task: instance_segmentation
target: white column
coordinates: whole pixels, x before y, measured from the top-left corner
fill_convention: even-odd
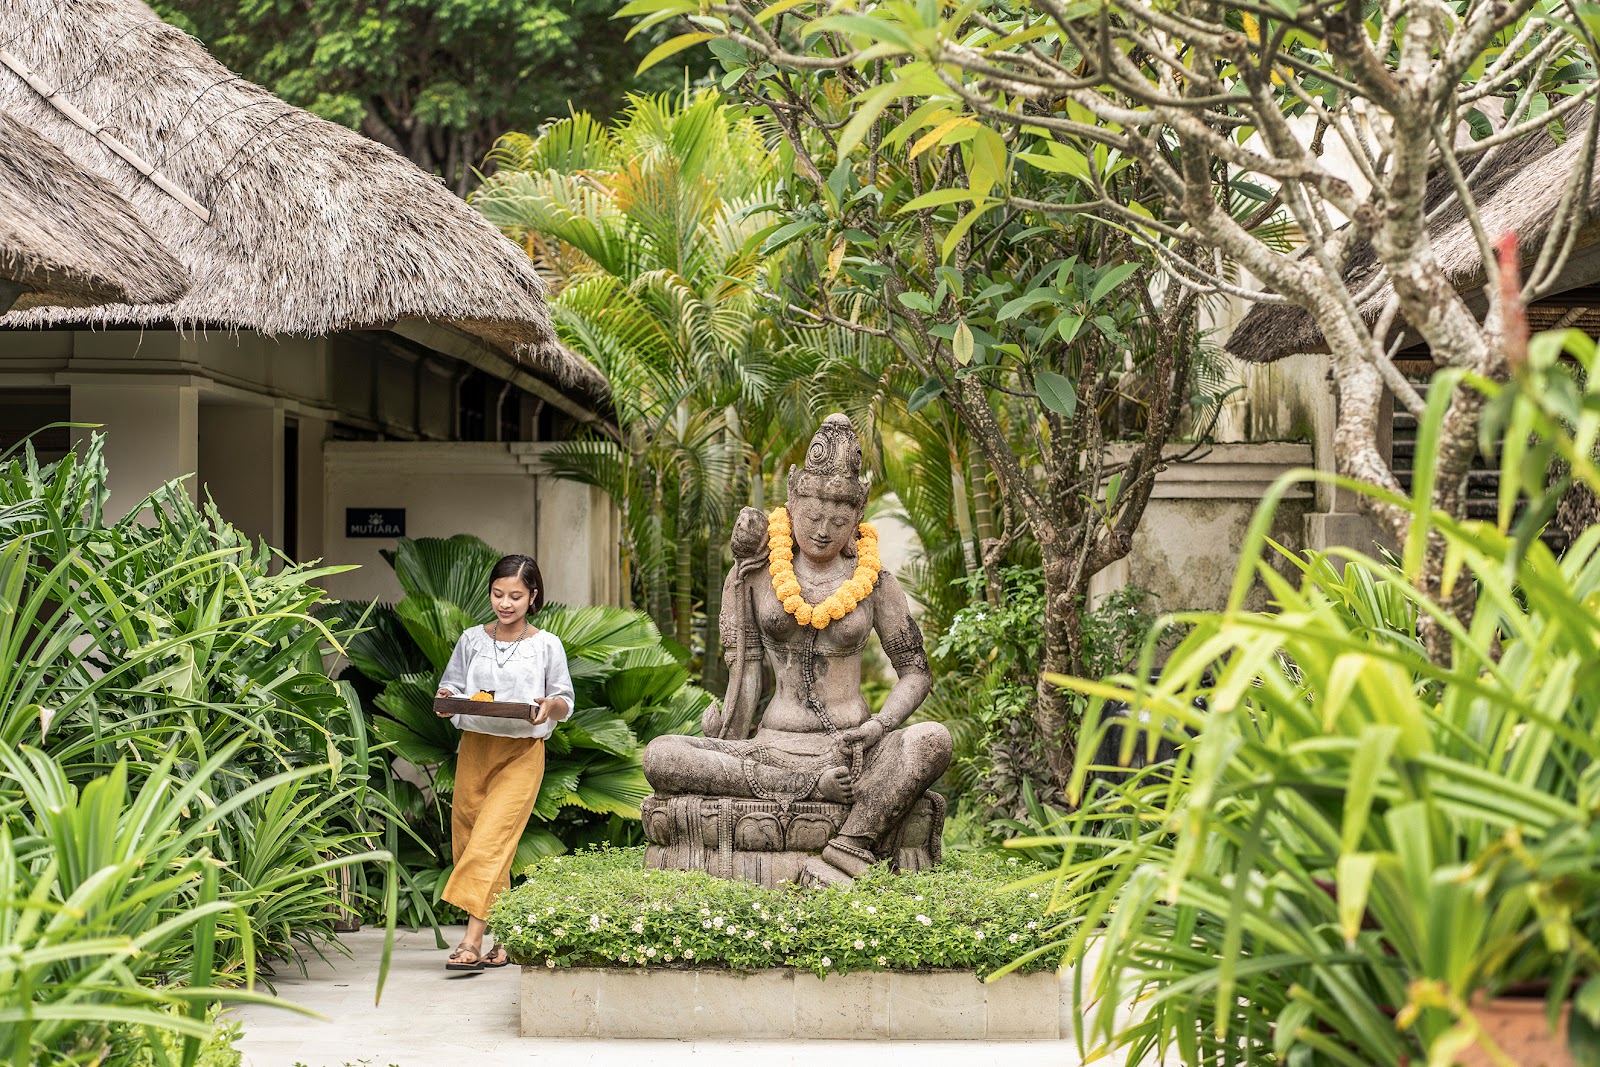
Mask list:
[[[283,544],[284,453],[282,408],[270,403],[241,403],[214,401],[208,397],[199,404],[199,481],[215,502],[222,517],[253,539],[264,538],[275,547]]]
[[[168,480],[193,475],[198,465],[198,391],[188,376],[136,384],[74,381],[71,385],[71,421],[98,425],[107,437],[105,454],[109,470],[110,499],[107,504],[107,518],[121,518],[148,494]],[[85,440],[93,429],[74,429],[74,441]],[[192,498],[196,494],[193,477],[186,484]]]

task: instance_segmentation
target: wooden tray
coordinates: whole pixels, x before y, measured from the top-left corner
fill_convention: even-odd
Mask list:
[[[447,717],[458,714],[474,715],[530,721],[533,713],[533,706],[527,703],[492,701],[475,701],[458,697],[436,697],[433,704],[434,713],[440,717]]]

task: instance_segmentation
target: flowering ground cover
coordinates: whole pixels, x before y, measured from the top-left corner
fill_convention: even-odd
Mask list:
[[[900,876],[878,868],[857,880],[854,889],[771,889],[696,872],[645,870],[642,848],[594,850],[543,860],[527,868],[527,881],[502,895],[489,916],[491,931],[516,962],[558,966],[798,968],[821,974],[865,970],[967,969],[986,976],[1049,941],[1062,916],[1044,916],[1048,895],[1024,883],[1040,870],[1023,860],[980,854],[954,855],[934,870]],[[1045,955],[1028,961],[1021,970],[1045,970],[1053,960]]]

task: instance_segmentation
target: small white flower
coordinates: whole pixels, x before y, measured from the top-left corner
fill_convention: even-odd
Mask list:
[[[644,930],[644,926],[642,922],[635,922],[631,927],[631,931],[637,934],[642,934]]]
[[[980,941],[984,939],[984,931],[980,930],[975,933],[975,939]]]
[[[916,895],[913,899],[916,901],[920,902],[924,900],[924,897],[920,895]]]
[[[731,935],[737,933],[738,929],[737,924],[729,924],[727,927],[725,932]]]
[[[693,949],[685,949],[683,955],[685,959],[693,959],[695,955]]]
[[[674,936],[672,943],[673,943],[674,947],[681,947],[682,942],[681,940],[681,936]]]
[[[710,929],[712,925],[710,920],[702,920],[702,927],[705,929]]]
[[[875,948],[879,947],[879,938],[872,938],[870,941],[871,946]]]
[[[1008,941],[1013,944],[1019,941],[1019,934],[1013,933],[1008,936]]]
[[[566,933],[565,929],[561,927],[557,927],[554,931],[554,935],[559,938],[560,937],[565,937]]]
[[[744,934],[744,939],[749,940],[753,939],[756,935],[754,930],[747,929]]]
[[[536,913],[530,912],[527,918],[527,923],[531,925],[536,924],[537,920],[537,916]]]
[[[1039,894],[1036,892],[1031,892],[1028,896],[1029,899],[1038,899]]]
[[[916,921],[925,926],[931,926],[932,920],[927,916],[923,914],[917,914],[915,917]]]
[[[556,913],[556,909],[553,907],[547,907],[546,913],[549,915],[553,915]]]
[[[866,946],[864,941],[860,939],[856,939],[853,943],[853,947],[857,950],[863,950]]]
[[[873,915],[877,914],[877,910],[875,906],[868,905],[866,910],[869,915]]]
[[[772,942],[769,940],[762,940],[762,946],[764,950],[770,951],[772,947]]]
[[[673,961],[674,957],[672,954],[664,954],[663,959],[667,962]]]
[[[1037,929],[1037,922],[1033,921],[1029,921],[1026,925],[1026,929],[1031,930]]]
[[[881,955],[876,958],[877,965],[881,967],[887,966],[887,958]]]
[[[513,933],[518,935],[522,934],[524,929],[521,925],[513,926]]]
[[[821,962],[822,966],[827,967],[832,967],[832,961],[830,957],[825,956],[821,958]]]
[[[1016,866],[1017,862],[1016,858],[1013,857],[1006,860],[1008,866]]]
[[[703,916],[709,916],[710,912],[709,908],[702,907],[700,910],[700,914]]]
[[[712,926],[720,929],[724,924],[724,917],[718,916],[712,920]]]
[[[594,929],[598,929],[601,924],[601,918],[597,915],[591,914],[589,917],[589,926]]]
[[[555,961],[551,958],[547,958],[545,962],[547,967],[552,969],[556,966]]]

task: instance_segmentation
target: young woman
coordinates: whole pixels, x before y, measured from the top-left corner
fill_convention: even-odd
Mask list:
[[[563,646],[555,636],[532,626],[527,619],[544,605],[544,590],[537,562],[525,555],[508,555],[490,571],[490,597],[496,618],[493,623],[468,629],[460,636],[438,686],[439,696],[477,696],[532,705],[528,721],[458,713],[450,721],[462,731],[453,799],[452,846],[455,867],[442,898],[469,914],[466,936],[448,958],[447,970],[471,970],[503,966],[509,961],[500,945],[485,957],[482,945],[490,903],[510,885],[510,871],[516,848],[535,804],[545,766],[544,740],[572,713],[574,694]]]

